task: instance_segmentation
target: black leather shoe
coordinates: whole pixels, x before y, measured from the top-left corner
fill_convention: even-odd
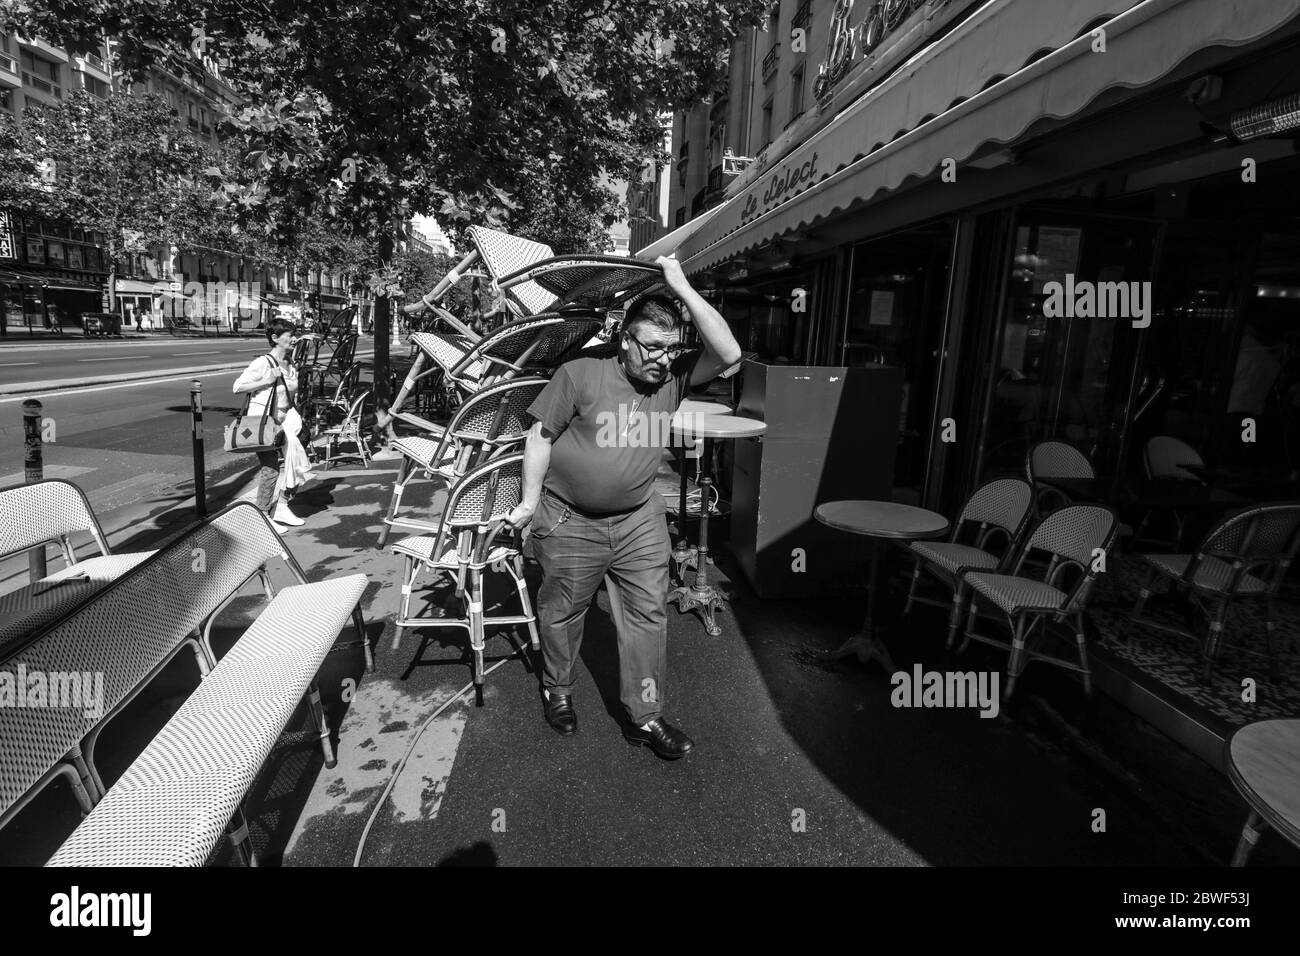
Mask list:
[[[674,727],[662,718],[656,718],[648,722],[649,730],[644,730],[635,725],[626,726],[623,730],[624,738],[633,746],[649,746],[660,757],[671,760],[683,757],[693,748],[693,741],[683,732]]]
[[[553,694],[548,698],[544,697],[544,712],[546,720],[555,731],[564,736],[574,735],[578,729],[576,713],[573,707],[570,695],[559,695]]]

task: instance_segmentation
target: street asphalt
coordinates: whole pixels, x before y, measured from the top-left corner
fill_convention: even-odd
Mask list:
[[[228,368],[241,368],[268,347],[263,336],[213,336],[146,334],[91,340],[75,337],[27,341],[20,337],[12,337],[0,343],[0,394],[36,393],[40,391],[172,375],[193,374]],[[372,339],[367,336],[358,341],[357,358],[372,355]]]

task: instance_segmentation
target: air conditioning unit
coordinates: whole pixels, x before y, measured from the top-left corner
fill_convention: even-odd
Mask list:
[[[742,173],[755,160],[751,157],[736,157],[729,146],[725,151],[722,160],[722,173],[726,176],[736,176]]]

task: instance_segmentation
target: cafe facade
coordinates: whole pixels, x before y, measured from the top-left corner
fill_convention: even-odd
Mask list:
[[[745,89],[762,97],[763,77],[734,68],[728,90],[700,109],[714,118],[711,157],[728,141],[730,182],[713,177],[699,213],[649,250],[672,247],[694,280],[710,289],[747,349],[776,364],[853,366],[880,362],[905,368],[904,405],[894,496],[951,512],[978,483],[998,474],[1021,474],[1032,442],[1057,437],[1085,450],[1101,474],[1128,469],[1148,434],[1174,434],[1216,461],[1285,483],[1300,467],[1286,384],[1300,350],[1300,164],[1293,136],[1300,132],[1300,0],[1224,4],[1215,0],[1013,0],[859,3],[776,6],[767,33],[753,36],[776,101],[806,102],[778,136],[766,103],[760,127],[745,124]],[[700,148],[679,138],[706,127],[682,115],[675,129],[679,154]],[[1246,454],[1239,435],[1242,415],[1253,417],[1263,434]]]
[[[694,283],[706,288],[752,357],[773,365],[837,367],[896,366],[904,380],[891,498],[954,516],[977,486],[999,476],[1025,477],[1027,452],[1039,441],[1065,441],[1084,453],[1097,475],[1143,480],[1143,452],[1152,436],[1176,437],[1254,503],[1300,498],[1300,86],[1300,0],[988,0],[919,3],[843,3],[774,7],[767,38],[757,32],[747,58],[765,71],[738,82],[674,125],[679,158],[701,150],[679,136],[741,121],[708,148],[735,177],[715,176],[694,195],[675,189],[669,206],[700,211],[638,255],[674,251]],[[1212,764],[1219,763],[1225,729],[1252,718],[1235,678],[1200,679],[1194,646],[1131,640],[1129,591],[1093,616],[1107,636],[1093,661],[1097,684]],[[1290,714],[1300,705],[1300,682],[1285,668],[1270,705]],[[1264,634],[1263,617],[1235,617],[1234,633]],[[1293,600],[1282,601],[1282,634],[1300,630]],[[786,65],[800,28],[808,47],[802,67]],[[785,101],[793,114],[782,132],[770,106]],[[735,102],[756,90],[753,110]]]

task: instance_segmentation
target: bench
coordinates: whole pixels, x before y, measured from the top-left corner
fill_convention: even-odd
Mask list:
[[[311,584],[260,510],[241,501],[197,525],[50,626],[22,641],[3,662],[7,670],[96,673],[103,675],[102,715],[88,715],[74,707],[0,708],[0,737],[19,746],[0,749],[0,826],[57,776],[67,776],[88,815],[51,861],[52,865],[201,865],[228,827],[241,857],[254,863],[240,806],[255,775],[305,695],[328,767],[335,764],[314,675],[350,617],[364,641],[368,669],[373,663],[359,603],[367,579],[358,573]],[[107,793],[94,764],[94,746],[102,730],[181,649],[193,648],[204,680]],[[209,643],[213,622],[248,582],[259,577],[271,601],[219,664]],[[283,559],[298,583],[274,592],[268,570],[270,560]]]

